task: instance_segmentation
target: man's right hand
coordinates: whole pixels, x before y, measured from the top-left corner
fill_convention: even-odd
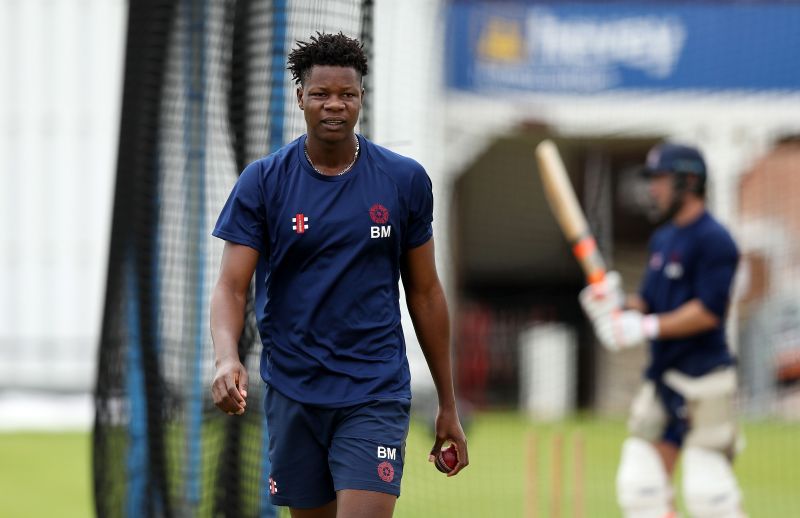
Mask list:
[[[211,388],[214,404],[221,410],[230,415],[240,415],[244,413],[246,408],[246,404],[248,380],[248,375],[245,366],[237,359],[232,359],[226,361],[218,362],[215,376]]]
[[[584,311],[590,320],[594,323],[600,318],[610,314],[615,311],[622,309],[625,301],[625,295],[622,289],[621,277],[619,273],[615,271],[608,271],[603,280],[589,285],[582,289],[579,295],[579,301]]]
[[[450,408],[439,408],[435,423],[435,432],[436,436],[435,441],[428,458],[429,462],[435,462],[435,457],[440,451],[442,446],[445,442],[449,441],[455,444],[457,457],[457,465],[446,475],[449,477],[454,476],[469,465],[469,459],[467,447],[467,440],[460,422],[455,406],[454,405]]]

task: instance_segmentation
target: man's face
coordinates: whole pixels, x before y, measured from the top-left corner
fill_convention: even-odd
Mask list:
[[[358,120],[364,94],[359,73],[352,67],[314,65],[310,70],[303,85],[297,88],[298,106],[303,110],[309,136],[325,142],[334,143],[350,137]]]
[[[675,194],[673,177],[669,174],[660,174],[656,173],[650,177],[649,186],[649,192],[652,199],[659,214],[663,216],[669,212],[673,207]]]

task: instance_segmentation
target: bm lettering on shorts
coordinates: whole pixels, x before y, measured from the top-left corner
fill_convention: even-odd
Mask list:
[[[380,459],[396,460],[396,448],[387,447],[383,446],[377,446],[377,458]]]
[[[393,481],[395,473],[394,466],[388,461],[392,460],[396,460],[397,454],[397,449],[392,447],[380,446],[377,447],[377,456],[379,460],[383,460],[377,465],[377,471],[379,478],[385,482],[390,483]]]

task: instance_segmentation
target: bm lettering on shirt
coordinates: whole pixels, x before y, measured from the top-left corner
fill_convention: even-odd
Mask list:
[[[391,233],[391,225],[383,225],[379,226],[370,226],[370,239],[386,238],[390,237]]]

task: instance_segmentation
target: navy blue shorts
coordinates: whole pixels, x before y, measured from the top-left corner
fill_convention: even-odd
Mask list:
[[[656,383],[656,391],[658,398],[662,403],[666,412],[668,417],[666,426],[662,436],[662,440],[681,447],[685,438],[689,431],[690,425],[688,417],[688,410],[685,399],[682,395],[662,383]]]
[[[297,508],[313,508],[325,505],[336,498],[336,491],[350,489],[375,491],[399,496],[410,416],[410,401],[406,399],[378,400],[341,408],[329,408],[303,404],[286,397],[271,387],[267,387],[265,404],[270,440],[269,454],[272,467],[269,482],[270,501],[275,505]]]

